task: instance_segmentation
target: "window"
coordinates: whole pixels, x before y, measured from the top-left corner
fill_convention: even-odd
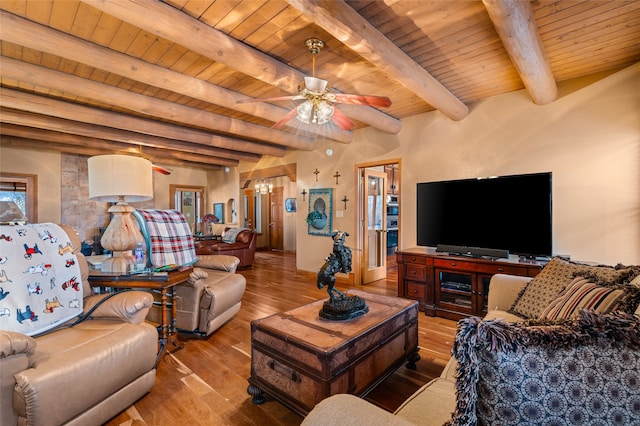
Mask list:
[[[11,201],[15,202],[27,218],[30,223],[37,223],[37,175],[34,175],[2,172],[0,175],[0,201]]]

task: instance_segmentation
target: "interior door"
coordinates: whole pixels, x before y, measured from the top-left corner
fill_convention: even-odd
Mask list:
[[[284,209],[283,200],[283,187],[275,187],[270,195],[270,209],[269,232],[269,246],[270,250],[282,251],[284,250],[283,239],[283,213]]]
[[[364,212],[363,231],[364,239],[363,243],[362,274],[362,283],[366,284],[386,277],[386,247],[387,243],[386,210],[386,175],[384,172],[365,169],[363,172],[364,195],[363,200],[364,203],[362,211]]]

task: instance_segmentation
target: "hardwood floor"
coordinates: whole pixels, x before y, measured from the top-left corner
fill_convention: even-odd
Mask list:
[[[268,396],[264,404],[255,406],[247,392],[247,379],[250,374],[250,322],[327,296],[326,291],[316,288],[314,275],[296,272],[295,255],[257,251],[253,268],[239,272],[247,278],[247,288],[243,298],[241,311],[230,321],[206,339],[180,336],[185,348],[164,356],[158,366],[156,383],[150,392],[128,409],[109,421],[107,425],[174,425],[178,424],[201,425],[299,425],[303,418]],[[405,399],[426,382],[439,375],[448,360],[456,325],[454,321],[424,316],[419,314],[419,342],[421,359],[415,371],[401,367],[365,398],[391,412]],[[397,272],[391,260],[387,278],[361,287],[366,291],[390,295],[397,295]],[[345,291],[345,286],[336,286]]]

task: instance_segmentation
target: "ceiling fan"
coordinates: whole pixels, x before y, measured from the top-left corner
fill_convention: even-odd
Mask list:
[[[152,163],[151,166],[153,171],[157,172],[164,175],[170,175],[172,172],[172,170],[166,167]],[[143,149],[142,145],[139,145],[139,156],[148,160],[149,160],[149,158],[143,155]]]
[[[388,97],[366,95],[331,93],[328,81],[315,77],[315,64],[316,56],[324,45],[323,41],[313,38],[305,40],[305,44],[312,56],[312,77],[306,77],[299,83],[297,95],[267,98],[249,99],[241,100],[237,103],[258,102],[270,102],[288,100],[305,100],[295,107],[279,121],[272,126],[272,128],[280,128],[294,118],[304,123],[321,125],[331,121],[343,130],[351,130],[354,126],[353,122],[333,104],[349,104],[378,107],[389,107],[392,103]]]

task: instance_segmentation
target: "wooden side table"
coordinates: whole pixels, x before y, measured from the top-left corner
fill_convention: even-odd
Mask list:
[[[160,346],[158,354],[158,360],[166,349],[168,343],[172,342],[177,347],[179,347],[174,340],[176,333],[176,323],[177,307],[175,297],[175,290],[172,290],[169,297],[169,289],[187,280],[193,269],[191,266],[174,271],[168,272],[158,272],[124,275],[94,270],[89,270],[89,283],[91,287],[96,287],[116,289],[148,289],[160,291],[161,299],[161,320],[159,336],[159,342]],[[172,319],[171,324],[168,323],[167,314],[167,304],[170,297],[171,299]]]

